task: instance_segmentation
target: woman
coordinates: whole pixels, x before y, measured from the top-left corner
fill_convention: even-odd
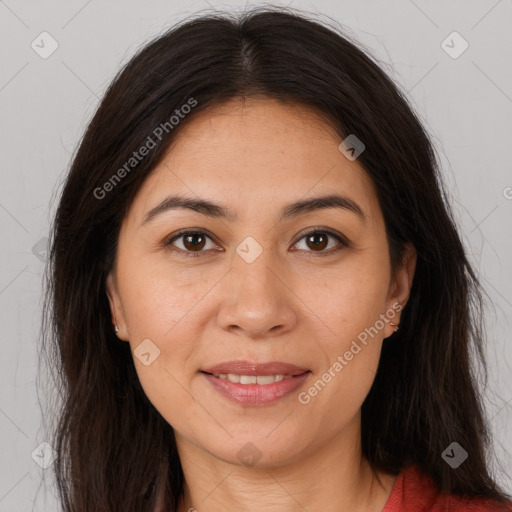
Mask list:
[[[142,48],[115,78],[88,127],[75,156],[61,196],[51,240],[46,329],[49,353],[64,386],[64,402],[53,444],[59,456],[54,466],[65,511],[294,511],[511,510],[509,497],[496,485],[486,461],[488,431],[470,353],[474,348],[482,361],[481,292],[448,206],[432,144],[402,93],[371,58],[339,32],[287,9],[260,9],[235,18],[216,14],[185,21]]]

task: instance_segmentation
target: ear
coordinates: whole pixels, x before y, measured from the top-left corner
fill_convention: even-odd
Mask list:
[[[413,244],[409,243],[406,247],[401,266],[397,270],[395,275],[390,285],[390,291],[387,303],[387,309],[389,321],[397,325],[400,323],[401,313],[409,298],[415,272],[417,259],[417,253]],[[385,337],[391,336],[397,327],[387,324],[385,330]],[[394,310],[395,314],[393,318],[388,314]]]
[[[115,277],[112,270],[108,275],[106,281],[106,291],[110,306],[113,328],[116,324],[119,330],[115,335],[121,340],[128,341],[128,335],[125,318],[119,293]]]

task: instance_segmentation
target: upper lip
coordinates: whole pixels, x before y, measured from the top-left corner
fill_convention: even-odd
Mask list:
[[[292,364],[277,361],[264,363],[259,363],[242,360],[236,361],[229,361],[218,364],[218,365],[201,370],[204,372],[214,374],[229,374],[253,376],[276,375],[299,375],[309,370]]]

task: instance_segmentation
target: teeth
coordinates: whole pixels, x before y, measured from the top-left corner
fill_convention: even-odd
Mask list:
[[[274,382],[278,382],[284,379],[288,379],[292,378],[292,375],[280,375],[282,374],[275,375],[253,376],[230,374],[213,374],[219,378],[228,380],[231,382],[243,384],[256,384],[263,385],[270,384]]]
[[[268,384],[275,382],[275,377],[280,377],[278,376],[269,375],[265,376],[262,376],[252,377],[255,378],[257,384],[263,385]],[[241,381],[242,383],[242,378]]]

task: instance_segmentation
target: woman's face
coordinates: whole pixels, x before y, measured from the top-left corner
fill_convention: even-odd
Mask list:
[[[412,249],[407,264],[392,277],[385,226],[373,184],[356,160],[350,160],[338,149],[342,139],[312,110],[267,99],[252,99],[244,104],[234,101],[206,110],[184,126],[164,158],[140,189],[121,228],[115,268],[107,280],[109,299],[120,339],[129,341],[140,382],[150,401],[174,429],[179,444],[188,444],[226,462],[268,465],[289,463],[322,448],[339,435],[359,434],[360,408],[375,378],[383,339],[391,335],[400,319],[398,302],[405,306],[414,273],[415,254]],[[214,207],[157,207],[171,195],[218,205]],[[289,205],[332,195],[342,196],[351,207],[342,207],[343,202],[321,209],[318,202],[302,208]],[[233,374],[228,378],[209,376],[203,372],[230,361],[234,365],[211,373]],[[297,366],[258,367],[253,365],[274,362]],[[197,234],[176,236],[181,230],[202,232]],[[316,237],[307,233],[318,227]],[[236,366],[242,360],[249,366]]]

